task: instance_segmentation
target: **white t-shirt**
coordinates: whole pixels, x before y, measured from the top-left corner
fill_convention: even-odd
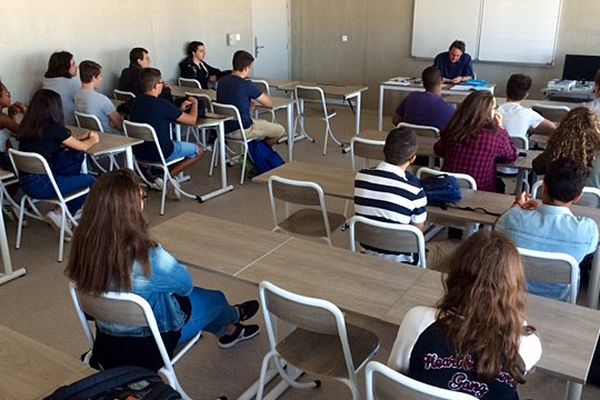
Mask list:
[[[526,108],[519,104],[514,102],[507,102],[498,107],[498,111],[503,117],[502,122],[505,128],[508,132],[510,136],[526,137],[528,129],[536,128],[544,121],[544,117],[530,108]]]
[[[408,372],[410,364],[410,359],[413,348],[419,337],[428,327],[436,321],[436,309],[431,307],[417,306],[408,311],[403,320],[397,334],[388,362],[389,367],[402,373]],[[529,335],[522,335],[519,347],[519,353],[524,362],[527,372],[538,362],[541,357],[542,349],[540,339],[534,334]]]
[[[76,76],[72,78],[59,77],[53,78],[43,78],[43,89],[49,89],[59,94],[61,99],[63,109],[65,124],[68,125],[74,125],[75,123],[74,113],[75,109],[75,105],[74,101],[75,95],[81,88],[81,80]]]
[[[599,116],[600,116],[600,98],[595,98],[594,100],[585,104],[586,106],[590,108]]]
[[[75,111],[81,112],[94,115],[98,118],[102,126],[104,132],[109,133],[121,133],[110,126],[109,115],[116,111],[116,110],[112,102],[107,96],[92,89],[80,89],[75,96]]]

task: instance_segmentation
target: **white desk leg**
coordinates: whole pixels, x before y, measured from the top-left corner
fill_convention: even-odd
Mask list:
[[[360,131],[361,115],[361,104],[362,92],[358,92],[358,95],[356,96],[355,115],[355,136],[359,136]]]
[[[583,385],[578,383],[574,383],[569,381],[567,383],[566,394],[565,396],[566,400],[579,400],[581,397]]]
[[[3,213],[0,209],[0,250],[3,264],[4,272],[0,274],[0,285],[8,282],[26,274],[26,271],[23,267],[15,271],[12,270],[12,266],[6,233],[4,221]],[[0,204],[2,204],[4,192],[3,189],[0,193]]]
[[[221,177],[221,188],[206,194],[198,197],[199,202],[204,202],[218,196],[230,191],[234,189],[232,185],[227,185],[226,158],[226,150],[225,135],[224,122],[219,122],[219,131],[218,135],[219,145],[220,167]]]
[[[381,131],[383,130],[383,115],[384,95],[384,89],[383,85],[380,85],[379,92],[379,104],[378,125],[378,130]]]
[[[289,103],[286,108],[287,114],[287,122],[288,144],[288,162],[292,161],[293,155],[294,135],[295,137],[294,126],[294,120],[293,122],[294,117],[293,113],[294,103]]]
[[[133,157],[132,148],[133,147],[129,146],[125,148],[125,157],[126,167],[129,169],[134,170]]]
[[[587,303],[589,308],[597,309],[600,292],[600,248],[599,246],[594,254],[592,264],[590,276],[587,293]]]

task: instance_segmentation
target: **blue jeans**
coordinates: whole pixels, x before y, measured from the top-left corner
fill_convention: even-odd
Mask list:
[[[166,158],[165,162],[169,162],[176,159],[181,158],[194,158],[198,156],[198,147],[194,143],[178,141],[173,141],[174,149],[170,156]]]
[[[35,198],[44,199],[48,199],[55,198],[57,195],[47,175],[27,174],[20,177],[20,185],[23,191],[28,195]],[[65,196],[92,186],[95,181],[95,177],[89,174],[69,175],[56,175],[55,173],[54,177],[61,194]],[[71,215],[76,213],[84,203],[87,195],[83,195],[66,203]]]
[[[229,304],[222,291],[212,290],[194,287],[189,299],[191,303],[191,314],[187,322],[183,327],[181,333],[181,337],[178,345],[181,346],[193,338],[200,330],[209,332],[218,337],[223,336],[227,330],[228,326],[239,321],[239,314],[237,308]]]

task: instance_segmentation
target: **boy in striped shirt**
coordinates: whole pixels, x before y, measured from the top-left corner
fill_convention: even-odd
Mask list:
[[[404,127],[393,129],[387,136],[383,151],[385,161],[381,162],[376,168],[362,170],[356,174],[354,195],[355,203],[355,214],[379,221],[414,225],[423,230],[427,215],[426,209],[427,199],[419,180],[407,170],[416,158],[417,142],[417,135],[414,130]],[[367,252],[374,252],[402,262],[415,262],[411,254],[391,253],[377,249],[373,249],[363,245]]]

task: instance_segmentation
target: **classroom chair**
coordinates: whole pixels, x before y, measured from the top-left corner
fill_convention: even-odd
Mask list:
[[[194,136],[197,144],[201,145],[205,149],[209,147],[206,140],[206,128],[198,128],[190,126],[186,126],[187,130],[186,139],[189,142],[190,131]],[[199,106],[202,105],[207,113],[214,113],[211,97],[207,94],[200,93],[186,92],[184,96],[190,97],[194,97],[198,100]]]
[[[317,184],[313,182],[293,180],[274,175],[269,177],[268,184],[268,189],[274,224],[273,231],[285,231],[299,235],[313,237],[321,237],[332,247],[332,231],[342,226],[346,219],[344,215],[327,211],[323,189]],[[284,220],[280,221],[277,212],[276,199],[285,202],[286,216]],[[289,215],[289,204],[294,204],[312,207],[319,207],[319,209],[311,208],[303,208]]]
[[[57,206],[61,209],[61,224],[59,232],[59,239],[58,262],[62,262],[64,254],[65,226],[68,220],[73,226],[77,226],[77,222],[74,217],[69,211],[66,203],[74,199],[85,195],[89,192],[89,188],[84,189],[73,193],[61,193],[53,174],[46,160],[40,155],[36,153],[24,152],[13,149],[9,149],[9,156],[18,177],[22,173],[33,174],[47,175],[55,192],[56,197],[49,199],[37,199],[25,194],[22,196],[19,207],[19,216],[16,242],[15,246],[18,250],[21,246],[22,232],[25,214],[33,218],[41,221],[45,221],[44,217],[37,207],[36,203],[48,203]],[[26,202],[31,210],[26,212]]]
[[[350,389],[354,400],[360,399],[357,374],[376,354],[380,346],[378,337],[373,332],[346,323],[344,315],[336,305],[326,300],[304,296],[283,289],[267,281],[261,281],[259,288],[260,301],[269,341],[270,350],[263,358],[256,400],[262,400],[267,377],[272,372],[270,368],[272,361],[280,377],[291,387],[301,389],[320,387],[321,381],[300,382],[296,380],[301,372],[334,378],[346,384]],[[286,323],[286,327],[295,327],[290,333],[282,332],[280,321]],[[288,363],[288,369],[284,370],[284,363]]]
[[[393,400],[397,399],[410,400],[476,400],[476,397],[463,393],[437,387],[418,381],[398,372],[379,362],[375,361],[371,361],[367,364],[365,372],[367,400]]]
[[[160,353],[164,365],[157,373],[172,387],[181,394],[182,398],[186,400],[191,400],[191,397],[186,394],[178,380],[173,366],[194,346],[201,336],[202,332],[200,332],[181,348],[173,358],[169,357],[158,327],[152,308],[144,298],[134,293],[118,292],[108,292],[99,296],[95,296],[79,291],[73,282],[69,282],[69,287],[71,298],[89,346],[93,348],[95,339],[90,325],[94,321],[88,321],[88,316],[97,321],[134,327],[148,327]],[[89,362],[90,351],[84,361]],[[222,400],[226,400],[225,396],[220,398]]]
[[[418,259],[416,266],[423,268],[427,268],[425,244],[425,239],[420,229],[412,225],[406,224],[392,223],[379,221],[361,216],[353,216],[347,223],[349,233],[350,247],[351,251],[356,252],[356,243],[357,241],[362,245],[391,252],[413,253],[417,255]]]
[[[301,132],[314,142],[314,139],[306,133],[305,126],[305,119],[307,115],[304,102],[312,102],[320,105],[320,110],[317,112],[321,115],[320,119],[324,122],[325,126],[324,136],[323,155],[326,155],[328,139],[330,137],[339,146],[343,147],[343,145],[335,136],[332,130],[330,120],[337,115],[333,109],[328,109],[323,89],[317,86],[311,86],[297,85],[294,90],[294,94],[296,102],[297,113],[295,125],[300,124]],[[294,127],[294,132],[296,132],[296,127]]]
[[[581,201],[577,205],[594,207],[595,208],[600,208],[600,189],[595,187],[585,186],[583,189],[583,195]],[[534,183],[532,187],[531,194],[532,198],[537,199],[541,199],[541,188],[543,184],[543,180],[539,180]]]
[[[238,130],[229,133],[225,138],[227,143],[233,143],[239,145],[241,149],[241,153],[233,157],[236,158],[242,157],[242,169],[240,181],[240,185],[244,183],[248,153],[248,143],[255,139],[249,138],[248,139],[246,130],[243,126],[242,120],[239,111],[236,106],[214,102],[212,104],[214,112],[218,114],[232,117],[237,124]],[[213,171],[218,161],[219,153],[219,141],[215,141],[209,172],[209,176],[212,176]],[[228,147],[227,152],[234,153]]]
[[[524,171],[520,180],[519,171],[517,168],[507,167],[497,167],[497,172],[499,177],[503,178],[514,179],[515,183],[515,195],[521,193],[524,189],[526,192],[530,192],[530,187],[528,179],[529,171]],[[510,138],[518,152],[526,154],[529,150],[529,140],[526,135],[521,136],[510,136]]]
[[[564,253],[537,251],[518,247],[517,249],[523,262],[524,271],[528,281],[552,284],[570,284],[570,290],[568,302],[572,304],[576,304],[579,282],[579,263],[570,255]]]
[[[409,128],[415,131],[419,137],[423,137],[432,138],[438,139],[440,134],[439,133],[439,129],[435,127],[423,125],[412,124],[404,122],[400,122],[396,127],[404,127]],[[431,168],[435,168],[435,156],[429,156],[428,166]]]
[[[77,126],[86,129],[94,131],[101,133],[104,133],[103,128],[97,116],[92,114],[83,113],[81,112],[75,111],[75,118]],[[120,153],[124,153],[122,151],[105,154],[108,156],[110,164],[109,165],[109,171],[112,171],[114,169],[118,169],[119,167],[114,155]],[[108,171],[98,162],[97,157],[86,155],[86,158],[89,158],[95,166],[102,174]]]
[[[201,85],[199,81],[195,79],[184,78],[180,77],[179,79],[178,77],[178,86],[182,87],[195,88],[201,88]]]
[[[148,124],[131,122],[126,120],[123,124],[124,130],[126,136],[143,140],[145,142],[154,142],[160,158],[160,162],[150,162],[139,159],[135,156],[135,168],[137,172],[147,184],[149,184],[143,176],[138,165],[143,165],[149,167],[155,167],[163,171],[162,183],[161,200],[160,215],[164,215],[168,184],[172,185],[175,195],[178,196],[182,195],[191,199],[198,199],[198,196],[188,193],[181,188],[177,179],[170,174],[169,167],[183,160],[184,158],[178,158],[167,162],[163,154],[154,128]]]
[[[537,104],[532,105],[532,109],[541,115],[548,120],[554,122],[560,122],[567,114],[570,110],[569,106],[559,105]]]
[[[116,100],[120,100],[121,101],[126,102],[135,98],[137,96],[133,93],[128,91],[124,91],[116,89],[113,90],[113,95]]]
[[[361,138],[359,135],[351,138],[350,148],[352,167],[353,171],[357,171],[356,162],[356,158],[360,157],[364,159],[363,168],[370,168],[369,160],[376,160],[383,161],[384,159],[383,148],[385,144],[385,140],[374,140]]]

